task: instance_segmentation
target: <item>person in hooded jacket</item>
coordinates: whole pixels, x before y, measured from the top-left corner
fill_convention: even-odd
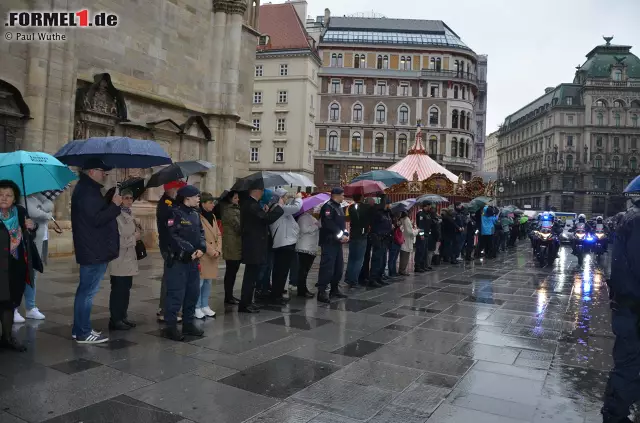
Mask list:
[[[485,250],[485,258],[495,258],[495,253],[493,250],[493,239],[495,232],[495,223],[497,220],[494,207],[490,206],[485,206],[482,211],[482,218],[480,246],[479,250]]]
[[[604,395],[604,403],[601,411],[604,423],[632,423],[628,418],[631,406],[640,400],[640,262],[637,258],[637,252],[640,248],[640,176],[634,179],[625,189],[624,193],[629,196],[630,207],[621,220],[617,229],[617,235],[612,248],[611,275],[608,283],[609,287],[612,329],[616,337],[612,355],[614,364],[609,376]]]
[[[275,191],[282,200],[283,205],[281,206],[283,213],[275,222],[270,225],[270,229],[273,239],[273,252],[274,258],[272,276],[272,283],[271,296],[268,302],[275,305],[284,305],[288,302],[283,298],[283,294],[292,263],[295,259],[295,248],[298,238],[299,226],[294,217],[295,214],[299,212],[302,207],[302,193],[297,193],[293,202],[289,204],[289,196],[286,190],[280,188]]]
[[[224,234],[222,237],[222,254],[226,266],[225,270],[224,283],[225,296],[224,303],[230,305],[235,305],[239,303],[239,299],[233,296],[235,282],[242,258],[242,239],[239,200],[239,194],[234,191],[230,191],[225,197],[221,199],[217,207],[219,207]]]

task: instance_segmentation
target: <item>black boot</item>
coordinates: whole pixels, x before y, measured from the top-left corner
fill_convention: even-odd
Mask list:
[[[225,298],[224,303],[228,305],[237,305],[239,302],[236,298],[232,297],[227,297],[229,298]]]
[[[323,303],[327,303],[328,305],[331,301],[325,290],[319,290],[317,296],[317,301]]]
[[[341,299],[344,298],[348,298],[348,296],[342,293],[338,287],[335,288],[330,290],[330,298],[337,298]]]
[[[125,324],[124,321],[118,321],[110,320],[108,325],[109,329],[110,330],[114,331],[119,330],[126,331],[124,330],[129,330],[133,327],[132,326]]]
[[[162,333],[164,337],[174,341],[180,342],[184,341],[184,335],[178,330],[176,326],[169,326],[165,328],[164,328],[162,332]]]
[[[0,340],[0,348],[5,349],[11,350],[19,352],[26,352],[26,347],[19,342],[14,338],[12,334],[12,330],[14,319],[14,311],[15,310],[11,309],[0,311],[0,321],[2,328],[2,337]]]
[[[193,336],[202,337],[204,333],[204,331],[196,326],[195,325],[194,323],[184,323],[183,325],[183,329],[182,331],[183,335],[189,335]]]
[[[129,327],[134,328],[138,325],[136,323],[126,318],[121,321],[126,325],[131,326]]]

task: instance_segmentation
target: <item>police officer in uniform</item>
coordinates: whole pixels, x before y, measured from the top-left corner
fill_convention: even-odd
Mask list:
[[[419,232],[416,238],[416,250],[414,258],[414,272],[420,273],[426,272],[430,264],[427,263],[427,243],[432,224],[430,211],[432,206],[430,202],[425,201],[421,203],[422,209],[416,214],[416,225],[419,231]]]
[[[165,309],[165,321],[167,326],[164,330],[164,334],[167,338],[177,341],[184,341],[184,335],[202,336],[204,332],[193,324],[196,304],[200,294],[200,284],[199,261],[206,250],[206,243],[204,233],[197,208],[200,200],[200,191],[191,184],[178,189],[176,200],[176,205],[172,210],[172,214],[166,224],[169,233]],[[183,311],[183,329],[181,334],[177,327],[177,315],[181,307]]]
[[[343,245],[349,241],[349,235],[346,229],[346,217],[340,205],[344,199],[344,190],[338,187],[331,190],[331,199],[323,205],[320,212],[321,224],[319,239],[319,244],[321,248],[321,258],[317,285],[318,289],[317,300],[323,303],[330,303],[330,298],[346,298],[347,296],[341,293],[338,286],[342,276],[344,264],[343,251]],[[326,290],[328,285],[332,286],[328,296]]]
[[[610,279],[609,283],[611,302],[612,328],[616,338],[613,350],[614,366],[609,375],[602,411],[604,423],[631,423],[628,417],[631,405],[640,400],[640,264],[636,254],[640,248],[640,175],[625,188],[624,193],[631,198],[631,207],[620,221],[613,247]]]

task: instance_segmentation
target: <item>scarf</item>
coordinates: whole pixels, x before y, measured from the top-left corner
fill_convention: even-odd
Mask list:
[[[131,208],[127,207],[121,206],[121,211],[130,215],[132,215],[132,211]]]
[[[214,211],[209,212],[205,211],[200,205],[200,212],[203,217],[213,226],[214,225],[213,220],[214,222]]]
[[[4,225],[9,234],[10,240],[10,252],[14,259],[18,260],[18,248],[22,240],[22,231],[19,224],[17,208],[14,205],[9,211],[8,217],[0,213],[0,220]]]

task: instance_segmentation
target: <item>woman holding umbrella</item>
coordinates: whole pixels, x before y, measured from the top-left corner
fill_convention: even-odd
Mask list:
[[[27,284],[32,284],[34,274],[30,236],[36,228],[34,222],[26,217],[26,210],[21,206],[17,205],[20,197],[20,190],[14,182],[7,180],[0,180],[0,321],[2,328],[2,335],[0,339],[0,348],[10,349],[21,352],[27,349],[12,336],[12,326],[14,322],[14,310],[19,306]]]

